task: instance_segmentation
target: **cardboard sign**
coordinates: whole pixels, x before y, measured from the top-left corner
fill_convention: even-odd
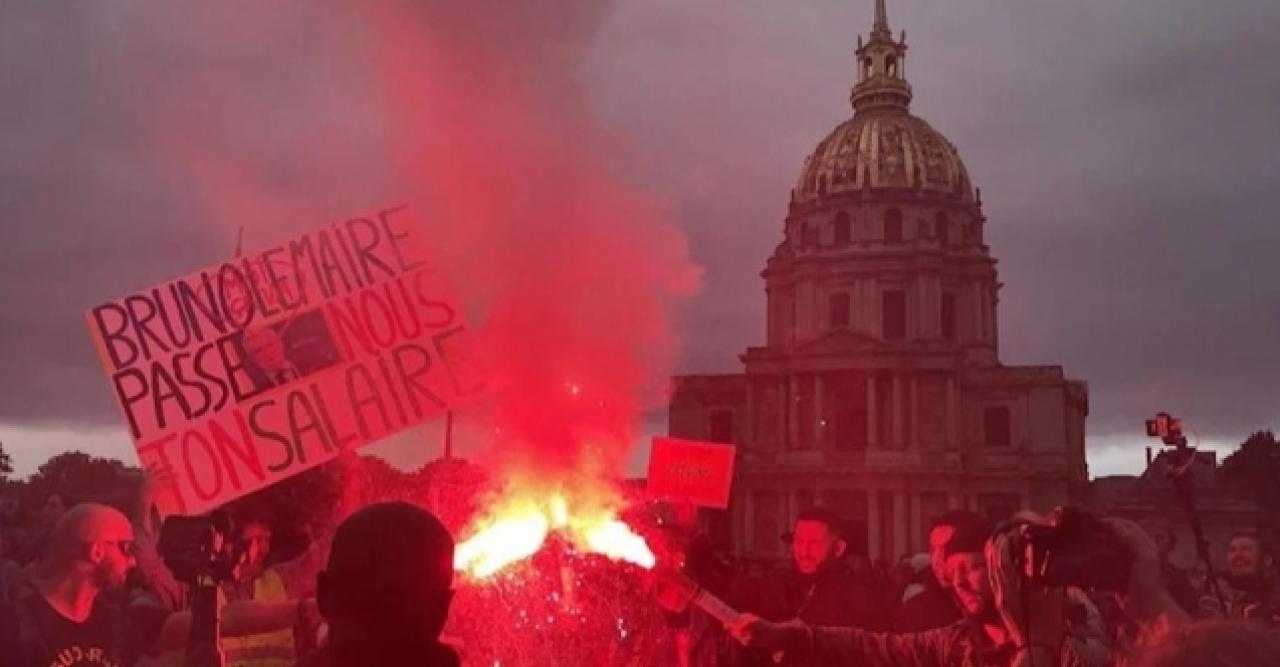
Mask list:
[[[728,505],[736,449],[733,445],[659,437],[654,437],[651,449],[647,482],[649,496],[659,499],[686,502],[705,507],[725,509]]]
[[[160,503],[169,512],[196,513],[212,508],[423,421],[480,390],[480,384],[464,362],[467,327],[438,270],[431,263],[415,219],[405,207],[392,207],[315,229],[289,241],[92,308],[86,318],[144,468],[169,483]]]

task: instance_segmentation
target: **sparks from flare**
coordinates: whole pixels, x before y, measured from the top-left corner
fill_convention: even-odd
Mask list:
[[[545,501],[524,497],[509,501],[488,519],[480,522],[471,537],[460,543],[455,550],[454,569],[477,579],[487,578],[512,564],[528,558],[537,553],[551,532],[558,532],[580,552],[594,553],[649,569],[655,564],[655,558],[648,545],[610,510],[602,507],[574,507],[572,511],[564,494],[554,493]]]

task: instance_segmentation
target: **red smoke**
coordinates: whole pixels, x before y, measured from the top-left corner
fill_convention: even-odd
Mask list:
[[[576,80],[576,67],[604,13],[602,6],[589,3],[445,3],[378,2],[368,5],[366,38],[383,88],[395,152],[405,180],[433,234],[442,239],[440,255],[468,306],[475,308],[485,364],[494,377],[493,442],[513,468],[543,480],[581,474],[616,475],[635,436],[641,411],[659,403],[675,346],[670,319],[672,300],[696,289],[697,269],[687,260],[685,240],[656,203],[625,185],[616,175],[623,152],[592,117],[584,92]]]
[[[162,161],[172,164],[173,184],[195,195],[199,215],[223,225],[228,255],[243,224],[246,249],[260,247],[349,213],[408,200],[414,207],[481,340],[497,389],[486,415],[460,415],[522,468],[579,469],[590,444],[600,473],[616,474],[636,432],[641,410],[659,405],[676,344],[671,335],[671,300],[697,289],[697,269],[688,260],[684,236],[665,216],[662,205],[619,179],[626,152],[593,116],[577,74],[609,9],[605,2],[477,2],[378,0],[336,6],[286,0],[268,5],[211,5],[188,11],[153,10],[120,16],[132,35],[118,47],[128,64],[111,84],[132,99]]]

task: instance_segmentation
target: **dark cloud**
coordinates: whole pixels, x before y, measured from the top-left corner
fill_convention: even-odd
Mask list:
[[[269,12],[234,3],[181,9],[163,4],[15,2],[0,7],[0,155],[0,247],[7,249],[0,274],[0,372],[7,380],[0,396],[0,419],[13,423],[115,423],[117,412],[84,323],[84,313],[94,305],[230,257],[242,226],[247,247],[258,247],[345,211],[362,210],[378,201],[383,175],[374,92],[361,81],[355,47],[338,29],[343,15],[309,12],[304,3],[279,3]]]
[[[1006,363],[1060,363],[1091,386],[1091,441],[1103,449],[1136,432],[1144,415],[1162,408],[1184,414],[1206,439],[1238,443],[1250,430],[1280,425],[1275,375],[1280,369],[1280,283],[1271,278],[1280,241],[1275,193],[1280,179],[1280,60],[1271,37],[1280,26],[1280,5],[1162,0],[1149,3],[1055,2],[889,2],[893,29],[906,29],[910,48],[906,71],[915,91],[914,111],[956,142],[985,198],[989,240],[1005,283],[1000,306],[1002,356]],[[643,173],[676,200],[696,256],[708,269],[707,291],[685,309],[687,371],[737,371],[736,353],[762,340],[763,292],[758,272],[779,234],[788,190],[805,156],[825,133],[847,115],[853,40],[870,26],[870,3],[826,2],[782,5],[764,2],[642,4],[621,9],[601,46],[599,105],[624,133],[636,138]],[[697,30],[688,26],[715,26],[698,39],[669,37]]]
[[[1090,434],[1103,443],[1134,429],[1142,415],[1161,407],[1185,413],[1206,437],[1237,441],[1251,429],[1280,425],[1274,375],[1280,368],[1280,282],[1272,278],[1280,242],[1280,114],[1279,4],[1262,2],[981,0],[961,3],[889,0],[890,23],[907,31],[914,111],[953,140],[985,195],[990,244],[1000,263],[1002,356],[1008,363],[1060,363],[1091,386]],[[114,424],[117,417],[81,318],[90,305],[225,257],[242,221],[253,246],[397,195],[388,183],[385,128],[353,34],[352,16],[299,2],[279,4],[267,14],[255,3],[191,12],[159,4],[25,2],[0,6],[0,198],[0,372],[8,380],[0,395],[0,421]],[[579,80],[619,142],[607,160],[666,203],[690,238],[691,255],[705,267],[703,295],[681,308],[682,372],[735,371],[742,348],[762,342],[764,294],[758,273],[780,234],[786,199],[805,155],[849,110],[853,39],[870,26],[871,1],[823,0],[805,3],[739,1],[616,3],[586,53],[575,49],[600,16],[563,28],[575,36],[563,64],[583,59]],[[204,178],[237,185],[215,196],[199,185]],[[198,147],[193,165],[172,159],[183,145]]]

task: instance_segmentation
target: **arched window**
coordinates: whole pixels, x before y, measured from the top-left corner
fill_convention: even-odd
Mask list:
[[[945,212],[940,211],[936,214],[935,221],[935,226],[934,233],[939,242],[943,244],[948,244],[949,224],[949,218]]]
[[[833,224],[833,243],[837,246],[844,246],[851,243],[851,224],[848,213],[844,211],[841,211],[836,214]]]
[[[896,209],[889,209],[886,213],[884,219],[884,241],[887,243],[902,243],[902,215],[900,211]]]
[[[886,72],[888,76],[896,78],[897,74],[897,65],[896,58],[890,55],[886,60]]]
[[[872,77],[873,71],[873,61],[871,57],[864,58],[863,67],[863,78],[868,79]]]

